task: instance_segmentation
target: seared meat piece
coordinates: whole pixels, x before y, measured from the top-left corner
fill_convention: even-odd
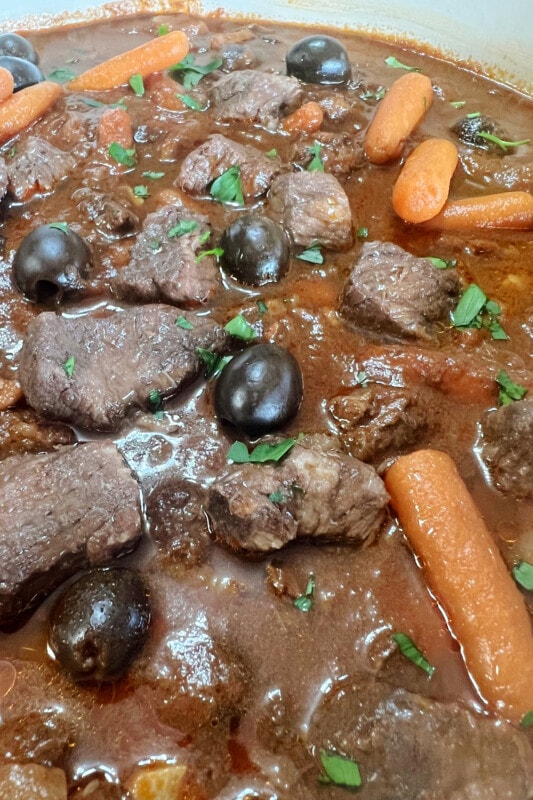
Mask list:
[[[7,166],[4,158],[0,157],[0,200],[4,197],[7,191],[8,185],[8,175]]]
[[[526,399],[500,407],[498,410],[488,412],[482,424],[484,437],[483,456],[487,463],[497,486],[503,491],[518,497],[533,497],[533,450],[531,446],[533,439],[533,399]]]
[[[182,162],[177,182],[178,187],[192,195],[204,195],[213,181],[227,170],[236,165],[240,166],[240,175],[244,198],[247,200],[259,197],[266,193],[274,176],[278,170],[276,164],[251,145],[242,145],[220,134],[213,134],[201,145],[190,153]]]
[[[16,800],[26,800],[31,797],[38,797],[42,800],[67,800],[67,784],[65,772],[59,769],[46,767],[34,764],[14,764],[0,767],[0,796]]]
[[[176,324],[177,310],[167,305],[147,305],[109,313],[105,316],[88,315],[71,318],[58,316],[51,312],[42,313],[29,325],[20,358],[20,380],[28,402],[44,417],[66,421],[85,428],[104,431],[115,430],[131,408],[148,406],[150,392],[156,390],[163,396],[170,396],[200,373],[202,364],[197,348],[221,350],[230,338],[221,328],[206,318],[190,318],[193,329],[186,330]],[[73,365],[70,377],[64,366],[69,357]]]
[[[300,139],[295,143],[293,160],[306,168],[313,158],[312,146],[316,143],[322,144],[320,156],[327,172],[337,175],[349,174],[352,170],[360,168],[365,165],[366,157],[362,145],[350,134],[338,134],[322,131],[318,131],[314,136]]]
[[[135,234],[139,227],[139,218],[135,213],[131,204],[125,197],[118,194],[113,195],[91,188],[80,188],[73,193],[72,198],[81,214],[94,223],[95,227],[105,236],[109,238],[122,238]]]
[[[17,201],[24,201],[30,198],[34,193],[47,193],[53,190],[58,182],[65,178],[75,167],[75,161],[70,154],[55,147],[43,139],[34,136],[29,138],[17,145],[17,152],[7,165],[9,184],[9,191]]]
[[[413,256],[395,244],[379,242],[364,243],[359,257],[345,285],[341,302],[340,313],[357,326],[379,335],[410,339],[416,338],[433,339],[438,323],[445,323],[457,300],[460,290],[460,280],[454,269],[438,270],[427,259]]]
[[[49,593],[65,579],[80,569],[93,565],[105,565],[117,556],[133,549],[142,533],[138,486],[113,443],[95,442],[76,446],[67,446],[48,454],[12,456],[0,464],[0,623],[9,621]]]
[[[533,789],[533,755],[527,735],[502,721],[472,713],[457,703],[440,703],[382,682],[356,679],[338,681],[338,690],[328,692],[312,717],[307,744],[317,753],[322,750],[340,753],[358,763],[364,776],[372,776],[372,780],[365,780],[360,795],[365,800],[525,800],[531,796]]]
[[[62,424],[46,422],[39,418],[32,409],[15,409],[6,411],[0,411],[0,460],[16,453],[27,452],[40,452],[55,449],[59,446],[75,443],[75,435],[71,428]]]
[[[208,491],[207,509],[214,535],[233,548],[253,552],[265,552],[278,549],[297,537],[309,537],[327,540],[362,541],[373,538],[383,522],[388,496],[383,484],[373,468],[343,453],[328,444],[327,437],[309,437],[295,445],[281,463],[232,465],[215,481]]]
[[[289,111],[299,104],[303,93],[301,85],[296,78],[270,73],[264,73],[251,70],[241,70],[222,77],[212,88],[211,94],[217,116],[220,121],[227,122],[240,120],[259,124],[274,130],[282,112]]]
[[[257,58],[250,47],[236,42],[229,42],[220,47],[220,55],[223,60],[222,70],[229,71],[242,70],[246,68],[252,68],[256,65]]]
[[[336,178],[328,173],[300,171],[294,173],[279,175],[272,183],[269,198],[270,209],[274,218],[286,227],[296,245],[307,247],[317,242],[332,249],[342,250],[350,247],[353,241],[352,228],[352,219],[349,201],[342,187]]]
[[[212,296],[220,284],[220,274],[213,256],[205,256],[200,262],[195,261],[197,254],[211,246],[200,243],[200,237],[209,232],[207,218],[179,209],[172,205],[167,205],[147,216],[143,228],[132,249],[129,264],[120,270],[112,286],[117,295],[130,301],[152,302],[161,301],[187,307],[206,303]],[[180,223],[186,226],[189,222],[196,226],[191,232],[182,234],[178,231]]]

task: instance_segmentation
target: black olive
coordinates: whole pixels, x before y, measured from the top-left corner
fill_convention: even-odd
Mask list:
[[[503,140],[509,140],[509,137],[500,125],[487,115],[471,116],[467,115],[459,120],[452,126],[451,130],[464,144],[477,147],[493,153],[502,155],[504,151],[498,144],[490,141],[479,135],[482,131],[498,137]]]
[[[14,81],[14,92],[43,81],[44,77],[39,67],[27,60],[13,56],[0,56],[0,66],[5,68],[12,74]]]
[[[14,56],[31,62],[35,64],[39,63],[39,57],[32,44],[25,38],[15,33],[0,34],[0,55]]]
[[[76,682],[91,681],[103,682],[115,680],[127,670],[146,642],[151,614],[147,588],[139,574],[123,567],[94,568],[83,574],[65,589],[52,609],[50,620],[49,645],[58,662],[66,673]]]
[[[290,258],[290,246],[288,236],[280,225],[269,218],[250,212],[239,217],[225,229],[220,245],[223,250],[222,263],[225,269],[240,282],[256,286],[279,281],[288,270]]]
[[[283,347],[272,344],[256,344],[237,355],[225,366],[217,381],[215,389],[215,406],[216,412],[221,421],[231,423],[253,438],[278,429],[291,419],[298,412],[303,396],[303,379],[299,364],[291,353]]]
[[[304,82],[328,85],[336,85],[346,83],[351,79],[352,71],[348,55],[342,44],[337,40],[331,37],[323,35],[312,35],[297,42],[288,52],[286,56],[287,74]]]
[[[92,261],[91,251],[84,239],[69,227],[61,228],[45,224],[34,229],[24,238],[15,254],[13,265],[15,282],[23,293],[31,300],[37,302],[60,302],[64,294],[83,289],[82,279],[88,276]]]

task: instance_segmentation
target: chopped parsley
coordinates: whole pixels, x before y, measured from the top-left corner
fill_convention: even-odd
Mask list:
[[[527,144],[531,141],[528,139],[515,141],[511,141],[503,140],[497,136],[489,132],[485,131],[481,131],[477,133],[477,136],[487,141],[495,144],[501,148],[505,152],[510,148],[514,148],[518,146]]]
[[[407,658],[424,671],[431,677],[435,671],[435,667],[430,664],[413,642],[409,636],[400,632],[398,633],[392,634],[392,638],[398,645],[401,653]]]
[[[162,244],[160,240],[154,239],[149,242],[149,246],[150,248],[153,252],[157,252],[161,250],[162,248]]]
[[[164,177],[165,173],[166,172],[146,171],[142,173],[142,177],[148,178],[152,180],[158,180]]]
[[[450,105],[454,108],[456,109],[460,109],[464,107],[466,105],[466,101],[464,100],[461,100],[457,101],[450,101]]]
[[[148,404],[151,411],[153,412],[156,419],[163,419],[163,398],[161,393],[158,389],[154,389],[150,391],[148,398]]]
[[[48,76],[48,80],[57,82],[62,84],[72,80],[77,76],[71,69],[67,68],[57,68],[52,71]]]
[[[58,221],[60,222],[56,222],[48,223],[48,227],[54,229],[58,229],[64,233],[67,234],[69,230],[69,227],[67,222],[63,221]]]
[[[130,78],[128,82],[130,86],[136,95],[136,96],[141,97],[145,94],[145,89],[142,75],[139,73],[134,73]]]
[[[232,356],[222,356],[216,353],[203,348],[197,348],[197,352],[200,358],[206,367],[205,371],[205,375],[207,379],[215,378],[219,375],[227,364],[231,360]]]
[[[169,26],[166,24],[160,24],[157,30],[157,35],[160,36],[166,35],[169,31]]]
[[[363,227],[358,228],[356,232],[356,237],[359,239],[367,239],[369,235],[369,231],[368,228],[363,226]]]
[[[304,594],[303,594],[293,600],[293,605],[301,611],[305,613],[309,612],[313,605],[313,597],[315,589],[315,575],[310,572]]]
[[[321,246],[319,243],[315,243],[295,257],[298,258],[297,259],[311,263],[318,264],[324,264],[324,257],[321,250]]]
[[[290,451],[297,440],[291,437],[272,445],[267,443],[258,444],[253,450],[249,452],[247,446],[242,442],[238,441],[234,442],[227,454],[227,460],[236,463],[263,463],[271,461],[276,462],[280,460]]]
[[[520,722],[520,728],[525,729],[533,727],[533,711],[529,711],[524,714]]]
[[[170,228],[167,234],[168,238],[177,238],[190,233],[194,231],[199,227],[199,223],[194,220],[182,220],[174,226]]]
[[[368,377],[365,371],[361,371],[357,372],[355,377],[356,377],[355,385],[357,386],[361,386],[365,388],[367,387],[368,383]]]
[[[320,749],[320,758],[323,770],[319,777],[319,783],[332,784],[352,789],[359,788],[362,784],[362,780],[360,770],[357,762],[345,756],[329,751]]]
[[[481,288],[475,284],[471,284],[462,295],[456,308],[452,313],[452,321],[454,326],[458,328],[483,328],[489,330],[493,339],[498,340],[508,339],[508,336],[502,327],[498,319],[501,312],[500,306],[492,300],[488,300]]]
[[[393,56],[388,56],[390,57],[385,58],[385,63],[390,67],[396,69],[401,69],[405,70],[409,72],[421,72],[421,69],[417,67],[413,67],[400,62],[397,58]]]
[[[185,330],[190,330],[194,328],[194,325],[182,315],[179,315],[176,320],[176,324],[181,328]]]
[[[199,111],[204,111],[205,109],[200,102],[188,94],[184,94],[176,93],[176,97],[188,108],[192,110]]]
[[[205,232],[200,235],[199,240],[198,240],[200,244],[203,244],[207,242],[211,236],[211,232],[210,230],[206,230]]]
[[[438,269],[442,269],[442,270],[456,267],[457,259],[450,259],[448,260],[437,257],[431,257],[425,257],[432,265]]]
[[[170,67],[170,71],[180,73],[180,81],[187,92],[197,85],[204,76],[213,72],[222,66],[223,60],[218,57],[206,65],[197,64],[194,54],[189,53],[183,60],[174,66]]]
[[[109,154],[116,162],[128,167],[134,167],[136,163],[135,154],[135,148],[127,149],[117,142],[112,142],[109,146],[108,150]]]
[[[481,112],[479,111],[475,111],[477,112],[471,112],[466,115],[466,119],[476,119],[481,117]]]
[[[240,206],[244,206],[244,198],[239,165],[234,165],[224,172],[214,180],[210,188],[210,193],[213,198],[224,204],[235,203]]]
[[[83,103],[91,107],[100,108],[104,107],[115,108],[121,108],[126,109],[126,104],[124,98],[108,106],[104,103],[93,98],[87,97],[82,97],[81,99]]]
[[[324,166],[321,155],[322,149],[322,144],[316,141],[309,149],[309,150],[313,157],[307,167],[307,171],[312,172],[324,172]]]
[[[513,382],[505,370],[500,370],[496,377],[496,381],[500,387],[499,396],[499,401],[500,405],[508,405],[515,401],[519,401],[527,394],[528,390],[527,388]]]
[[[272,159],[278,156],[278,152],[276,148],[272,148],[272,149],[265,153],[265,156]]]
[[[224,326],[224,330],[231,335],[242,340],[247,341],[257,338],[257,335],[252,325],[246,320],[242,314],[239,314],[234,317]]]
[[[261,299],[257,299],[256,303],[259,315],[263,315],[264,314],[268,311],[268,307],[266,303]]]
[[[150,194],[147,186],[142,184],[136,185],[133,189],[133,193],[135,197],[142,198],[147,198]]]
[[[519,583],[524,588],[529,591],[533,591],[533,565],[523,561],[515,565],[512,571],[513,577],[517,583]]]
[[[368,89],[362,92],[359,96],[361,100],[366,101],[377,101],[382,100],[386,93],[386,89],[382,86],[378,86],[376,90],[372,90]]]
[[[269,501],[275,504],[282,505],[286,503],[286,498],[281,490],[277,490],[277,491],[270,493],[268,496]]]
[[[62,365],[66,376],[70,379],[73,374],[75,366],[75,359],[72,355],[68,357]]]
[[[195,259],[195,263],[198,263],[208,256],[214,256],[218,260],[224,253],[223,248],[217,247],[211,249],[202,251],[196,255]]]

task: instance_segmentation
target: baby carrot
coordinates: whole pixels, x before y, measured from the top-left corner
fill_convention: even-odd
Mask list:
[[[533,195],[525,191],[510,191],[472,198],[457,200],[445,204],[441,212],[427,223],[429,227],[442,230],[466,230],[486,228],[491,229],[499,228],[516,230],[523,229],[528,230],[533,228]]]
[[[100,148],[107,149],[114,142],[119,143],[123,148],[128,149],[134,147],[131,117],[127,111],[120,107],[106,109],[102,114],[99,121],[97,134],[98,144]]]
[[[4,67],[0,67],[0,103],[7,99],[13,94],[14,84],[14,80],[11,72]]]
[[[436,216],[444,206],[448,197],[450,182],[458,161],[458,151],[454,144],[446,139],[430,138],[418,145],[409,155],[394,185],[392,196],[392,204],[395,212],[406,222],[415,223],[424,222]]]
[[[400,156],[407,138],[420,123],[432,103],[433,98],[431,81],[428,77],[416,72],[411,72],[403,75],[395,81],[379,105],[367,131],[365,139],[365,150],[369,161],[375,164],[383,164]]]
[[[430,587],[448,615],[450,625],[461,646],[466,665],[475,684],[490,708],[518,723],[533,707],[533,637],[529,616],[523,599],[512,579],[497,547],[452,460],[446,453],[430,450],[421,450],[399,458],[386,473],[385,482],[401,524],[413,548],[420,558]]]
[[[25,88],[12,95],[0,105],[0,145],[27,127],[50,108],[62,93],[62,87],[54,82],[44,81]]]
[[[284,130],[290,133],[313,133],[319,130],[323,122],[324,113],[320,105],[312,100],[304,104],[290,115],[284,119],[283,124]]]
[[[167,68],[181,61],[187,55],[189,47],[186,35],[181,31],[177,30],[151,40],[133,49],[118,55],[86,71],[69,82],[69,88],[76,91],[81,90],[95,91],[112,89],[127,83],[133,74],[139,74],[144,78],[153,73]]]

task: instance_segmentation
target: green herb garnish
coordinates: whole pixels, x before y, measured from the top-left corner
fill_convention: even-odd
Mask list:
[[[369,235],[369,233],[368,228],[363,226],[363,227],[358,228],[356,232],[356,237],[359,239],[367,239]]]
[[[515,565],[512,571],[513,577],[517,583],[519,583],[524,588],[529,591],[533,591],[533,565],[523,561]]]
[[[192,110],[201,111],[205,110],[201,103],[190,95],[188,94],[184,94],[176,93],[176,97],[177,97],[182,101],[185,106]]]
[[[200,235],[199,240],[199,244],[204,244],[208,241],[211,236],[211,232],[210,230],[206,230]]]
[[[134,196],[141,198],[147,198],[150,194],[147,186],[141,184],[133,187],[133,192]]]
[[[199,222],[192,220],[182,220],[174,226],[170,228],[167,234],[168,238],[177,238],[190,233],[194,231],[199,227]]]
[[[68,356],[64,363],[62,364],[65,374],[69,379],[72,377],[75,365],[75,359],[73,355]]]
[[[252,325],[246,320],[242,314],[238,314],[233,318],[224,326],[224,330],[231,335],[241,339],[247,341],[257,338],[257,335]]]
[[[270,493],[268,496],[269,501],[275,504],[281,505],[286,503],[286,498],[281,490],[277,490],[277,491]]]
[[[526,729],[532,727],[533,725],[533,711],[528,711],[530,712],[525,713],[522,718],[520,722],[520,726],[522,729]]]
[[[155,252],[160,251],[162,248],[162,244],[160,240],[154,239],[149,242],[149,246],[152,251]]]
[[[319,776],[319,783],[332,784],[352,789],[359,788],[362,784],[362,779],[358,763],[345,756],[321,749],[320,756],[323,772]]]
[[[181,73],[180,80],[186,91],[190,91],[193,87],[197,85],[204,76],[213,72],[221,66],[224,60],[218,57],[206,65],[197,64],[194,54],[189,53],[182,61],[170,68],[170,72],[177,72]]]
[[[363,101],[377,101],[382,100],[386,93],[386,88],[380,85],[376,90],[366,90],[362,92],[359,96]]]
[[[515,401],[519,401],[527,394],[528,390],[527,388],[513,382],[505,370],[500,370],[496,378],[496,382],[500,385],[499,398],[498,397],[500,405],[508,405]]]
[[[475,111],[477,112],[471,112],[466,115],[466,119],[476,119],[482,116],[480,111]]]
[[[324,264],[324,257],[321,250],[321,246],[319,243],[315,243],[295,257],[298,258],[297,259],[316,264]]]
[[[195,263],[198,263],[208,256],[214,256],[218,260],[224,253],[223,248],[217,247],[211,249],[202,251],[196,255],[195,259]]]
[[[148,401],[149,406],[151,410],[155,413],[160,412],[163,406],[163,398],[161,393],[158,389],[154,389],[149,392]]]
[[[117,142],[113,142],[108,149],[109,154],[116,162],[128,167],[134,167],[136,163],[135,154],[135,148],[127,149],[118,143]]]
[[[315,575],[310,572],[304,594],[303,594],[293,600],[293,605],[301,611],[305,613],[309,612],[313,605],[313,597],[315,589]]]
[[[288,438],[278,443],[272,445],[265,443],[259,444],[253,450],[249,452],[247,446],[242,442],[238,441],[234,442],[227,454],[227,460],[236,463],[264,463],[270,461],[277,462],[290,451],[295,444],[297,440],[293,438]]]
[[[71,70],[67,68],[57,68],[52,71],[48,76],[48,80],[57,82],[62,84],[72,80],[76,77],[76,74]]]
[[[497,145],[505,152],[510,148],[514,148],[518,146],[527,144],[531,141],[529,139],[515,141],[511,141],[503,140],[497,136],[489,132],[483,131],[479,131],[476,135],[481,138]]]
[[[145,93],[145,89],[142,75],[139,73],[134,73],[130,78],[128,82],[130,86],[138,97],[142,97]]]
[[[407,658],[424,671],[431,677],[436,669],[429,663],[418,649],[409,636],[400,632],[393,634],[391,638],[398,644],[401,653]]]
[[[458,101],[450,101],[450,105],[454,108],[456,109],[460,109],[464,107],[466,105],[466,101],[465,100],[462,100]]]
[[[169,26],[166,24],[160,24],[157,30],[157,35],[160,36],[166,35],[169,31]]]
[[[261,315],[265,314],[268,310],[268,307],[266,303],[261,299],[260,299],[256,301],[258,312]]]
[[[166,172],[146,171],[142,173],[142,177],[148,178],[152,180],[158,180],[164,177],[165,173]]]
[[[182,315],[179,315],[176,320],[176,324],[181,328],[185,330],[190,330],[194,328],[193,324]]]
[[[83,103],[91,107],[100,108],[105,107],[114,108],[118,108],[118,107],[126,109],[126,102],[122,99],[108,106],[104,103],[93,98],[87,97],[82,97],[81,99]]]
[[[484,328],[490,331],[492,338],[496,340],[509,339],[498,319],[501,312],[500,306],[492,300],[488,300],[483,291],[475,284],[471,284],[462,295],[455,310],[451,315],[453,324],[456,328],[474,328],[479,329]]]
[[[367,387],[368,383],[368,377],[365,371],[360,371],[356,373],[356,378],[355,385],[357,386],[361,386],[365,388]]]
[[[218,354],[203,348],[197,348],[197,353],[206,367],[205,374],[206,378],[210,379],[218,376],[227,364],[231,360],[232,356],[221,356]]]
[[[442,270],[456,267],[457,259],[450,259],[448,260],[437,257],[426,257],[426,261],[427,260],[435,267]]]
[[[67,222],[62,221],[58,222],[49,223],[47,227],[54,229],[58,229],[64,233],[67,234],[69,230],[69,227]]]
[[[397,58],[393,56],[388,56],[390,57],[385,58],[385,62],[389,67],[397,69],[402,69],[411,72],[421,72],[421,69],[417,67],[413,67],[400,62]]]
[[[321,156],[322,144],[316,141],[309,149],[309,150],[313,157],[307,167],[307,171],[312,172],[324,172],[324,165]]]
[[[217,178],[213,182],[210,188],[210,193],[213,198],[224,204],[235,203],[240,206],[244,206],[244,198],[239,165],[234,165],[224,172]]]
[[[276,148],[272,148],[272,149],[265,153],[265,156],[272,159],[278,156],[278,152]]]

